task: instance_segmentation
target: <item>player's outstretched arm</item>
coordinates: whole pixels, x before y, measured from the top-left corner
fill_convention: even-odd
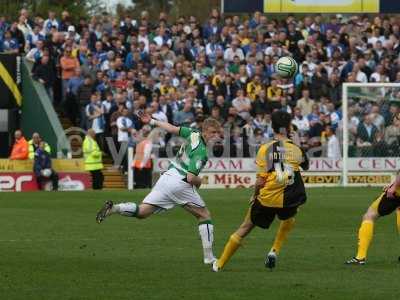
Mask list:
[[[257,174],[256,182],[254,188],[254,193],[251,198],[250,201],[250,203],[253,203],[255,199],[256,199],[259,194],[260,190],[264,187],[266,180],[265,178],[258,175]]]
[[[160,121],[153,119],[147,114],[141,114],[139,116],[141,120],[144,124],[149,124],[153,126],[156,126],[163,129],[172,134],[178,135],[179,133],[180,128],[171,124],[167,122]]]

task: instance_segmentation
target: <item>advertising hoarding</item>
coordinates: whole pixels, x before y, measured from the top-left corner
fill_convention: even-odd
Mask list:
[[[379,0],[264,0],[264,12],[273,13],[379,13]]]

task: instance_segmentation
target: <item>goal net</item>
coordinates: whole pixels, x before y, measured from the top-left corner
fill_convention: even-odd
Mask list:
[[[342,161],[342,176],[341,181],[344,186],[353,185],[384,185],[390,182],[400,166],[400,83],[344,83],[342,93],[343,97],[342,108],[342,152],[343,156]]]

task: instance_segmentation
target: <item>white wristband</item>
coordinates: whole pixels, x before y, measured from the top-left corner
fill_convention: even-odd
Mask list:
[[[151,126],[156,126],[156,120],[155,119],[151,119],[149,123]]]

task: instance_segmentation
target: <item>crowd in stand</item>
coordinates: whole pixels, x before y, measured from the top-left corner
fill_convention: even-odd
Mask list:
[[[230,142],[229,156],[252,155],[249,144],[258,145],[272,137],[270,114],[276,109],[293,113],[293,123],[297,129],[301,146],[306,150],[319,148],[328,144],[328,151],[311,151],[314,156],[340,157],[339,140],[336,136],[342,127],[342,82],[400,82],[400,16],[325,16],[317,15],[301,17],[288,16],[280,20],[257,12],[247,18],[238,16],[222,15],[214,8],[206,22],[200,22],[193,16],[183,16],[173,20],[162,12],[156,22],[150,20],[145,10],[136,21],[129,16],[111,16],[106,14],[72,23],[69,13],[65,11],[59,16],[52,11],[45,17],[31,16],[27,10],[22,10],[17,21],[12,22],[0,17],[0,51],[21,53],[34,64],[32,71],[33,77],[42,83],[56,106],[60,106],[73,123],[85,129],[93,128],[100,146],[104,148],[104,137],[112,136],[115,141],[135,143],[142,126],[138,120],[137,111],[146,111],[157,119],[167,121],[179,126],[200,127],[205,117],[212,116],[225,126],[224,138]],[[364,149],[353,155],[372,156],[393,155],[400,136],[400,121],[395,118],[400,111],[395,99],[384,98],[381,103],[361,100],[350,107],[351,141],[355,152]],[[280,56],[292,55],[299,65],[299,73],[292,79],[283,79],[276,76],[275,65]],[[169,136],[160,136],[155,143],[164,148]],[[379,152],[383,142],[387,143],[386,152]]]

